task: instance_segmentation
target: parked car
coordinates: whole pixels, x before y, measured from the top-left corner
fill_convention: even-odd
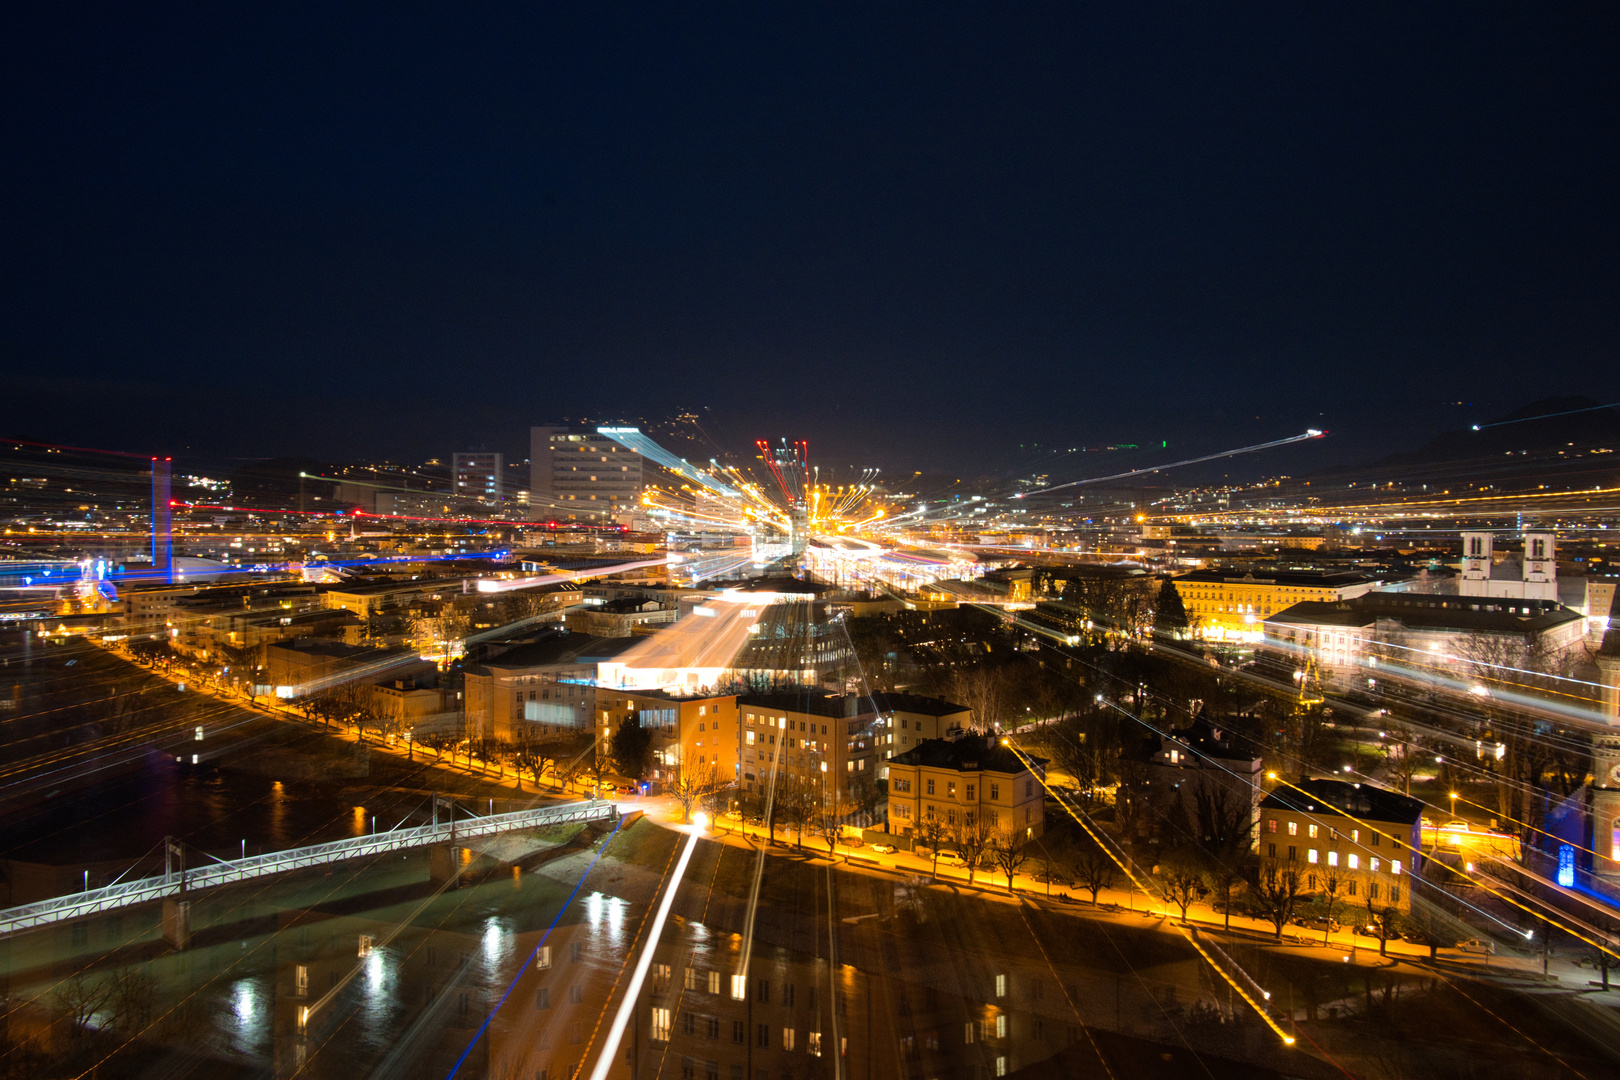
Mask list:
[[[838,845],[854,848],[858,848],[864,846],[864,841],[857,837],[845,836],[838,839]]]
[[[894,846],[886,844],[871,844],[870,849],[873,853],[884,854],[891,854],[897,850]]]
[[[937,860],[941,863],[962,866],[966,866],[966,861],[957,852],[946,850],[942,850],[937,853]]]

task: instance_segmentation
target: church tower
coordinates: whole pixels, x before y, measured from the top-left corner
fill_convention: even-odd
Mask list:
[[[1462,574],[1459,583],[1460,595],[1481,596],[1487,595],[1493,559],[1493,535],[1488,532],[1464,532],[1462,536],[1463,546]]]
[[[1524,597],[1528,599],[1558,600],[1554,536],[1550,533],[1535,532],[1525,534],[1524,539],[1523,579],[1525,583]]]

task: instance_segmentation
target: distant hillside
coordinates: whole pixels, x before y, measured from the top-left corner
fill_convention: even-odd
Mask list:
[[[1572,443],[1578,448],[1603,444],[1620,451],[1620,408],[1596,408],[1604,403],[1582,396],[1561,396],[1542,399],[1481,426],[1479,430],[1465,429],[1446,432],[1415,449],[1388,456],[1370,464],[1372,468],[1427,466],[1472,459],[1504,457],[1510,453],[1558,450]],[[1582,409],[1595,409],[1587,412],[1573,412]]]

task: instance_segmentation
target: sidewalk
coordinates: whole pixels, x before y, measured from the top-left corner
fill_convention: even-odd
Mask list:
[[[976,872],[970,885],[966,868],[942,864],[933,873],[929,857],[897,850],[888,854],[873,853],[868,845],[853,848],[840,843],[831,855],[820,835],[796,846],[795,834],[778,829],[772,853],[840,862],[853,871],[885,871],[926,878],[943,887],[974,890],[989,899],[1041,901],[1067,913],[1092,917],[1136,917],[1181,923],[1180,908],[1134,889],[1101,889],[1094,907],[1087,891],[1038,881],[1032,873],[1015,873],[1013,892],[1008,892],[1005,875],[993,868]],[[1324,935],[1322,931],[1292,925],[1285,927],[1279,941],[1272,923],[1234,914],[1228,931],[1226,917],[1206,903],[1195,903],[1188,908],[1187,925],[1201,932],[1225,936],[1229,940],[1323,960],[1336,960],[1361,966],[1393,966],[1405,962],[1431,969],[1428,948],[1398,939],[1389,940],[1381,957],[1377,939],[1342,930]],[[1486,956],[1442,948],[1435,964],[1477,978],[1509,978],[1564,991],[1593,992],[1603,1001],[1602,991],[1588,983],[1597,980],[1597,973],[1561,956],[1551,959],[1548,979],[1542,977],[1540,957]],[[710,827],[710,836],[717,841],[757,851],[767,840],[767,829],[725,814]],[[653,820],[663,824],[681,824],[681,810],[671,799],[650,799],[636,804]],[[1613,1005],[1620,1008],[1620,977],[1614,977]]]

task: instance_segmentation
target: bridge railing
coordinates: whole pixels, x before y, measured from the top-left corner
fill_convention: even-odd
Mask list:
[[[0,911],[0,938],[23,930],[201,890],[295,870],[416,847],[482,837],[520,829],[595,820],[613,820],[619,809],[610,801],[590,801],[464,819],[366,835],[223,862],[219,862],[115,884]]]

